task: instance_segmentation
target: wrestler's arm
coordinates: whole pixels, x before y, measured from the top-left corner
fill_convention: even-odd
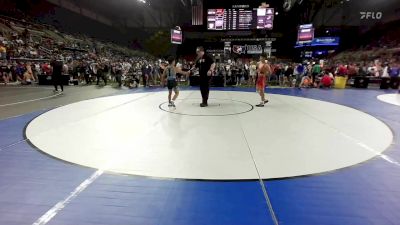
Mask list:
[[[267,64],[267,69],[266,73],[267,71],[266,75],[268,76],[272,74],[272,71],[270,65]]]
[[[183,75],[189,76],[190,72],[188,71],[184,72],[186,71],[184,71],[179,67],[175,67],[175,69],[176,73],[185,74]]]

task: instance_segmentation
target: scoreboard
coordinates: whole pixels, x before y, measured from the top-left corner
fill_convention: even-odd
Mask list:
[[[314,31],[313,24],[304,24],[299,26],[298,33],[297,44],[311,43],[313,41],[314,37]]]
[[[230,9],[208,9],[207,14],[207,30],[241,30],[262,29],[273,30],[274,8],[256,8],[252,9],[246,8],[232,8]]]

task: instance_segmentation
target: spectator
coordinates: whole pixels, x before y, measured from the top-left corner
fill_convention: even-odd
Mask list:
[[[53,91],[56,93],[58,93],[58,86],[60,86],[62,93],[64,90],[62,80],[63,69],[64,67],[63,63],[60,59],[58,60],[54,59],[51,63],[52,73],[52,79],[55,90]]]
[[[18,63],[15,68],[16,79],[20,82],[23,83],[24,79],[25,67],[22,63]]]
[[[358,71],[357,71],[358,69],[355,64],[350,64],[348,67],[348,77],[351,78],[352,78],[358,75]]]
[[[294,73],[296,81],[295,87],[299,87],[301,82],[302,82],[302,78],[304,74],[305,70],[305,69],[302,63],[298,64],[295,70],[294,69]]]
[[[291,80],[292,76],[294,73],[294,69],[292,65],[293,64],[290,64],[286,66],[284,74],[284,86],[292,86]]]
[[[321,79],[319,86],[321,88],[331,88],[333,83],[333,74],[329,73],[330,72],[325,72]]]
[[[11,69],[9,65],[8,65],[6,61],[5,61],[1,64],[0,69],[0,78],[1,76],[3,80],[5,85],[6,85],[11,81],[12,81]]]
[[[390,77],[399,77],[400,71],[399,63],[395,64],[394,63],[393,67],[391,67],[390,71],[389,74],[390,72]]]
[[[382,77],[390,77],[389,72],[390,74],[390,67],[388,62],[386,62],[385,61],[384,66],[382,70]]]
[[[96,64],[97,74],[97,84],[95,85],[99,85],[100,80],[101,78],[104,82],[104,85],[107,86],[107,82],[108,66],[104,63],[98,63],[100,64]]]
[[[312,70],[312,81],[315,85],[317,81],[316,79],[318,75],[319,76],[322,70],[321,65],[320,66],[319,62],[317,62],[313,65]]]
[[[257,66],[255,61],[252,61],[250,64],[249,72],[250,76],[249,75],[250,83],[250,84],[254,84],[256,79],[257,71]]]
[[[337,70],[336,74],[340,76],[347,76],[348,74],[348,70],[346,65],[340,64],[337,69]]]
[[[300,88],[309,88],[313,86],[313,83],[310,75],[306,74],[308,75],[303,76],[300,84]]]

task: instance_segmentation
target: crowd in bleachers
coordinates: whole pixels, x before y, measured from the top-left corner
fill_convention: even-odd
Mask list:
[[[297,63],[285,60],[274,59],[270,60],[272,73],[269,77],[269,84],[290,87],[332,87],[336,76],[345,77],[349,83],[353,81],[355,77],[369,77],[377,79],[384,78],[392,78],[399,77],[400,69],[400,31],[400,27],[391,25],[384,30],[373,30],[366,34],[363,43],[356,42],[355,47],[323,60],[317,59],[310,59]],[[227,59],[217,64],[217,75],[225,78],[225,84],[237,86],[244,85],[253,85],[256,75],[257,63],[256,59]]]
[[[64,74],[70,77],[71,84],[91,84],[113,80],[120,86],[125,85],[129,87],[156,85],[163,85],[163,80],[161,76],[165,62],[140,52],[121,47],[110,42],[104,42],[81,35],[75,35],[62,33],[49,26],[3,16],[0,16],[0,80],[6,84],[33,84],[39,81],[40,76],[48,76],[52,74],[51,65],[52,60],[62,60],[64,65]],[[268,79],[270,84],[291,87],[332,87],[335,76],[344,76],[351,79],[357,76],[376,77],[398,77],[400,68],[400,42],[397,37],[400,33],[400,29],[392,29],[381,37],[369,40],[368,44],[340,53],[332,58],[323,61],[313,60],[296,63],[276,60],[270,61],[272,72]],[[254,85],[257,73],[257,59],[244,59],[217,61],[215,76],[220,76],[224,86]],[[182,60],[178,64],[185,72],[193,67],[193,62]],[[183,82],[188,82],[187,77],[178,74],[178,79]]]
[[[278,85],[284,87],[298,87],[302,88],[319,87],[332,87],[334,84],[334,80],[336,76],[345,77],[350,81],[356,77],[371,77],[380,78],[399,77],[400,69],[400,62],[398,57],[380,58],[369,61],[358,62],[356,61],[337,61],[333,59],[319,60],[310,60],[299,63],[288,62],[284,62],[277,60],[273,60],[269,62],[271,66],[272,72],[268,79],[270,85]],[[239,86],[244,85],[253,86],[256,78],[257,60],[246,60],[239,59],[237,60],[228,60],[217,63],[216,70],[216,76],[224,77],[225,85],[232,86]]]
[[[41,75],[51,75],[51,61],[56,60],[62,60],[64,65],[64,74],[70,76],[72,81],[81,83],[85,82],[89,84],[103,77],[105,82],[109,79],[119,79],[120,85],[124,79],[126,81],[139,79],[141,75],[138,71],[142,72],[151,67],[154,68],[151,72],[156,73],[158,62],[152,57],[142,52],[136,51],[116,45],[110,42],[102,42],[85,36],[79,35],[64,34],[51,27],[3,16],[0,16],[0,80],[6,84],[12,83],[23,84],[30,84],[37,83]]]
[[[400,35],[400,29],[399,22],[395,22],[371,30],[363,35],[362,38],[354,43],[354,47],[345,51],[343,51],[333,57],[331,61],[340,62],[349,62],[346,64],[355,63],[362,67],[366,67],[375,66],[374,60],[379,59],[383,63],[387,62],[389,64],[398,64],[400,57],[400,39],[398,38]]]

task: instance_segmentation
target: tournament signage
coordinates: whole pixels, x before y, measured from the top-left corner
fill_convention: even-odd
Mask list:
[[[302,24],[304,25],[300,25],[298,31],[298,37],[297,42],[298,44],[307,43],[311,43],[314,38],[314,29],[312,24]]]
[[[294,47],[298,48],[306,46],[339,46],[340,38],[338,37],[316,37],[318,38],[314,38],[310,43],[299,43]]]
[[[182,31],[177,29],[171,29],[171,43],[174,44],[182,44]]]
[[[232,53],[231,42],[225,42],[224,45],[224,55],[227,56],[228,56]]]
[[[233,53],[238,54],[245,54],[244,46],[238,45],[233,45],[232,50]]]
[[[381,12],[360,12],[361,17],[359,18],[362,20],[367,20],[369,19],[378,20],[382,19],[383,13]]]
[[[246,45],[246,50],[247,54],[262,54],[263,52],[263,47],[260,45]]]
[[[238,54],[262,54],[264,49],[262,45],[233,45],[232,50],[233,53]]]
[[[228,42],[236,41],[239,42],[247,42],[264,41],[270,41],[272,42],[278,40],[275,38],[222,38],[221,41]]]
[[[233,5],[232,8],[250,8],[250,5]]]
[[[313,46],[338,46],[339,44],[340,38],[338,37],[317,37],[319,38],[314,38],[311,44]]]

